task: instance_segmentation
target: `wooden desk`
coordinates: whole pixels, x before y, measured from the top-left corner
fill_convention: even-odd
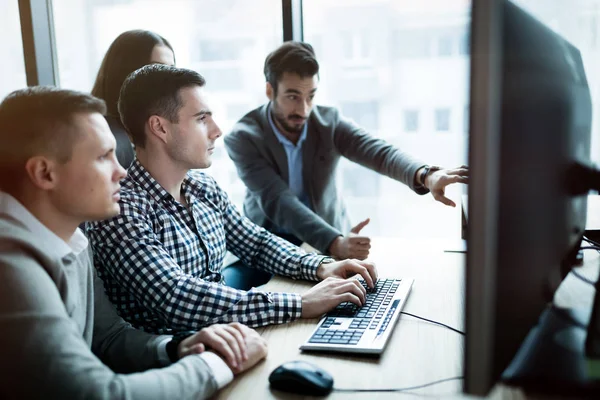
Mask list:
[[[237,378],[217,395],[218,399],[297,399],[302,397],[269,390],[268,377],[272,370],[284,362],[294,360],[304,360],[317,364],[333,375],[335,388],[396,388],[422,384],[441,379],[462,375],[463,336],[445,328],[402,315],[384,352],[380,358],[339,354],[301,353],[299,347],[310,335],[318,320],[301,320],[290,324],[266,327],[259,330],[269,343],[269,354],[266,360]],[[465,263],[464,254],[443,252],[444,242],[409,241],[385,238],[373,238],[371,258],[377,265],[380,277],[414,277],[415,281],[404,310],[417,315],[445,323],[463,331],[464,291],[464,275]],[[277,277],[264,286],[266,290],[302,293],[311,287],[311,283]],[[461,396],[462,381],[452,381],[416,391],[419,395],[442,396]],[[327,399],[397,398],[399,393],[333,393]]]
[[[246,373],[238,377],[217,395],[216,399],[299,399],[304,397],[270,390],[268,380],[270,372],[285,361],[304,360],[317,364],[333,375],[335,388],[392,388],[412,386],[450,377],[463,375],[463,349],[464,337],[447,329],[402,315],[382,356],[378,358],[337,354],[301,353],[298,348],[309,336],[318,320],[301,320],[291,324],[266,327],[259,330],[269,343],[269,354],[267,359]],[[385,238],[374,238],[371,259],[376,262],[381,277],[414,277],[415,282],[404,311],[445,323],[458,329],[464,330],[464,282],[465,254],[444,252],[447,242],[410,241]],[[555,303],[561,306],[591,306],[595,289],[570,274],[561,285],[555,296]],[[462,381],[453,381],[427,388],[416,390],[413,397],[405,391],[402,397],[471,398],[462,394]],[[301,293],[310,287],[311,283],[276,277],[264,287],[271,291],[284,291]],[[576,269],[579,273],[593,280],[598,278],[600,258],[596,252],[588,251],[585,255],[585,266]],[[494,399],[525,399],[524,393],[519,389],[498,384],[487,398]],[[327,399],[399,398],[399,393],[333,393]]]

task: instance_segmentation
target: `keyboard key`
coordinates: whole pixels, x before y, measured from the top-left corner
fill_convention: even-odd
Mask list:
[[[349,340],[343,339],[333,339],[329,341],[329,343],[334,344],[348,344]]]

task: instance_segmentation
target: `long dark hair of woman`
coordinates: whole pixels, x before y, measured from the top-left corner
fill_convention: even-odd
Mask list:
[[[144,30],[132,30],[123,33],[116,38],[109,48],[102,62],[93,88],[91,93],[95,96],[105,100],[107,107],[107,114],[118,119],[119,115],[117,105],[121,86],[129,74],[145,65],[149,64],[153,50],[156,45],[166,46],[173,52],[171,44],[163,37],[155,33]]]

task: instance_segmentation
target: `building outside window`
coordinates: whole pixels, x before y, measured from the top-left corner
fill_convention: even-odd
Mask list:
[[[440,108],[435,110],[435,130],[438,132],[448,132],[450,129],[450,119],[451,113],[450,109],[446,108]]]
[[[403,112],[404,122],[404,131],[407,132],[417,132],[419,129],[419,111],[417,110],[407,110]]]

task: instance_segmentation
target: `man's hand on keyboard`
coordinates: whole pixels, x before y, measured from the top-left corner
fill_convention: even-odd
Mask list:
[[[302,295],[302,318],[313,318],[318,317],[334,308],[341,303],[349,301],[360,307],[366,302],[366,290],[356,278],[342,279],[329,277],[316,285]]]
[[[321,280],[332,277],[345,279],[354,276],[358,274],[362,276],[369,288],[373,288],[377,280],[377,270],[374,262],[349,259],[336,262],[323,264],[320,265],[317,270],[317,275]]]

